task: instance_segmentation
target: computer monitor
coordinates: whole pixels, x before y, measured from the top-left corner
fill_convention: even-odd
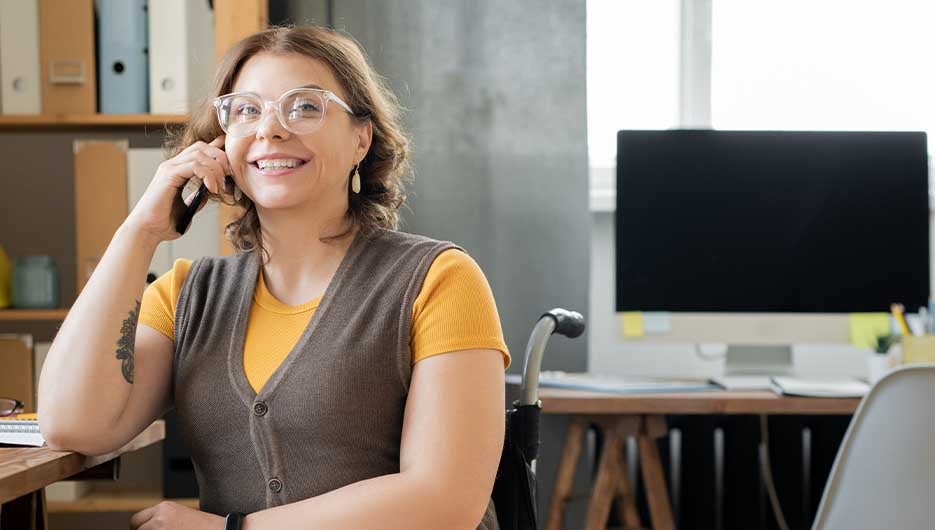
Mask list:
[[[849,313],[887,312],[894,301],[913,309],[928,303],[930,282],[928,165],[925,132],[732,131],[712,130],[626,130],[618,132],[616,213],[616,311],[670,312],[671,331],[643,339],[728,344],[728,372],[785,372],[791,366],[791,344],[849,342]]]

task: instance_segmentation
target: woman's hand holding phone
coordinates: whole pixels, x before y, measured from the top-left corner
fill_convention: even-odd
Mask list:
[[[161,163],[157,171],[143,195],[127,218],[124,224],[162,241],[178,239],[181,235],[176,229],[177,224],[194,195],[190,190],[199,188],[202,182],[209,191],[219,195],[225,191],[225,176],[233,173],[224,150],[224,136],[222,135],[207,143],[200,141],[193,144],[174,157]],[[183,196],[183,191],[190,182],[188,192]],[[198,210],[203,206],[203,201],[199,201]]]

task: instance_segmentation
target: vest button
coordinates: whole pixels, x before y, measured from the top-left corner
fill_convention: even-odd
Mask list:
[[[277,493],[281,491],[283,486],[281,481],[277,478],[273,478],[268,481],[268,487],[273,493]]]
[[[268,406],[263,402],[258,402],[254,404],[253,410],[256,416],[261,416],[265,415],[268,411]]]

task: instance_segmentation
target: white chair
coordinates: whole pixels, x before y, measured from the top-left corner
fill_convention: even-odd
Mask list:
[[[892,529],[912,529],[935,528],[935,364],[909,366],[896,370],[879,381],[861,402],[848,429],[836,458],[819,507],[813,530]]]

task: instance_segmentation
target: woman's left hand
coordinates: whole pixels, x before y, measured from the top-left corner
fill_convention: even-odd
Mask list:
[[[130,520],[130,530],[223,530],[225,523],[224,517],[190,508],[181,504],[170,501],[165,501],[145,509],[133,515]]]

